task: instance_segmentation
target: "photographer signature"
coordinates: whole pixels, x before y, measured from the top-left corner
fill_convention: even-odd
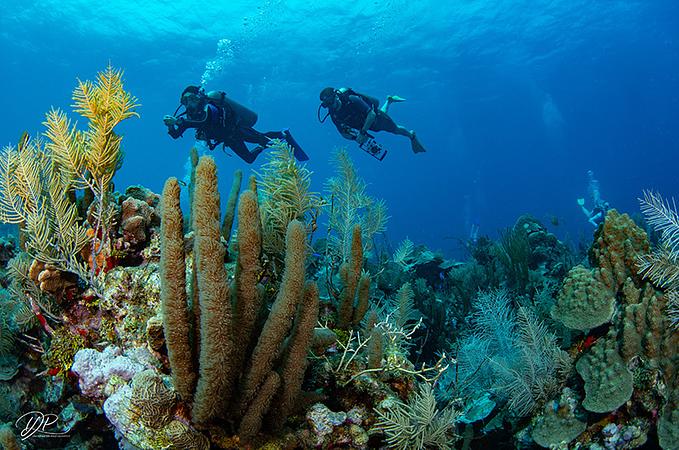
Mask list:
[[[69,435],[64,432],[56,432],[48,431],[47,428],[56,423],[58,419],[58,416],[54,414],[45,414],[39,411],[32,411],[24,414],[16,420],[15,424],[17,429],[21,429],[20,435],[22,440],[25,440],[34,436],[37,437],[66,437]]]

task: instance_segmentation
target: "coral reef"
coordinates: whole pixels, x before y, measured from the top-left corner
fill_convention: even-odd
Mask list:
[[[334,448],[340,446],[343,448],[356,449],[363,449],[367,448],[369,436],[365,429],[361,426],[365,420],[366,412],[359,408],[354,408],[347,412],[334,412],[321,403],[316,403],[307,411],[306,418],[310,428],[310,436],[305,437],[304,441],[309,447],[322,448]]]
[[[124,352],[119,347],[107,346],[102,352],[89,348],[79,350],[75,355],[71,369],[78,377],[80,390],[83,395],[98,399],[104,398],[108,388],[132,379],[134,375],[144,370],[155,367],[154,358],[145,348],[135,348]]]
[[[126,442],[140,449],[151,450],[162,448],[181,448],[201,450],[206,450],[210,448],[208,439],[199,432],[188,425],[178,409],[176,394],[154,370],[146,370],[137,373],[132,380],[131,384],[127,384],[121,387],[104,402],[103,408],[106,416],[114,427],[123,435]]]
[[[80,82],[74,94],[75,110],[86,119],[87,130],[78,130],[61,110],[47,113],[45,142],[26,136],[0,154],[0,220],[18,224],[22,238],[0,240],[0,337],[0,442],[3,448],[52,448],[55,444],[37,436],[18,443],[11,426],[20,411],[40,411],[58,418],[55,427],[69,436],[68,448],[208,449],[257,448],[492,448],[500,444],[523,448],[676,448],[679,413],[679,335],[676,331],[678,221],[676,208],[656,194],[647,193],[641,205],[650,225],[657,229],[660,246],[652,253],[647,235],[626,215],[611,209],[597,230],[588,256],[562,243],[535,218],[524,215],[495,242],[484,235],[464,243],[467,261],[450,261],[439,252],[405,239],[393,252],[388,242],[372,238],[386,226],[386,205],[372,198],[345,151],[337,154],[337,175],[327,182],[327,201],[311,190],[311,171],[297,163],[285,142],[272,141],[267,164],[244,185],[242,172],[236,171],[222,215],[216,162],[192,149],[188,215],[180,206],[182,182],[168,178],[161,197],[140,185],[115,193],[111,179],[122,163],[121,137],[114,132],[118,123],[136,114],[137,101],[122,88],[122,74],[109,67],[93,82]],[[320,213],[329,211],[327,235],[318,239]]]

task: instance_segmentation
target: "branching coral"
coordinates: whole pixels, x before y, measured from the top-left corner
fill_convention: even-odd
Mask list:
[[[393,255],[393,259],[395,263],[399,264],[405,271],[411,270],[415,265],[413,261],[414,257],[414,246],[413,242],[406,238],[401,242],[396,250]]]
[[[507,401],[507,407],[512,414],[519,416],[527,416],[559,389],[564,369],[568,367],[569,361],[567,354],[559,349],[554,335],[526,307],[512,308],[512,300],[505,291],[480,293],[475,303],[472,332],[462,340],[461,347],[458,355],[460,386],[468,390],[481,389],[491,390]]]
[[[112,224],[113,209],[109,198],[112,178],[122,162],[121,138],[113,129],[123,120],[138,115],[134,110],[138,105],[135,98],[123,89],[122,72],[109,67],[99,74],[96,82],[80,81],[73,94],[75,111],[88,119],[88,130],[78,130],[61,110],[53,109],[46,115],[46,144],[36,139],[24,139],[15,147],[5,147],[0,158],[0,218],[3,222],[19,224],[27,238],[26,249],[32,257],[66,271],[74,272],[93,283],[101,265],[100,255],[108,256],[109,230]],[[74,201],[75,190],[85,189],[94,195],[93,221],[92,232],[88,233]],[[80,252],[89,241],[92,245],[90,252],[90,273],[80,257]]]
[[[382,402],[382,408],[378,410],[379,421],[375,425],[375,429],[383,432],[386,436],[386,441],[392,448],[401,450],[418,449],[452,449],[458,437],[453,434],[459,413],[451,404],[440,410],[437,405],[432,386],[427,383],[422,383],[417,393],[407,404],[397,400],[395,401],[389,399]]]
[[[14,331],[10,328],[9,319],[4,309],[5,305],[0,304],[0,357],[10,353],[13,348],[14,342]],[[0,303],[2,300],[0,298]]]
[[[68,196],[63,194],[71,188],[71,182],[63,175],[50,153],[45,151],[41,141],[34,139],[23,140],[16,148],[6,147],[0,158],[0,220],[6,223],[16,223],[20,225],[26,238],[25,245],[26,251],[34,258],[46,263],[52,264],[62,269],[82,274],[86,273],[86,269],[79,258],[79,252],[89,241],[85,226],[79,222],[77,206],[69,201]]]
[[[507,273],[512,286],[522,292],[524,292],[529,280],[529,269],[530,245],[527,234],[525,229],[517,224],[513,227],[508,229],[502,233],[497,253],[499,258]]]
[[[263,230],[263,248],[268,255],[282,259],[285,249],[285,236],[288,224],[294,220],[298,220],[304,223],[309,234],[315,231],[317,218],[320,213],[324,203],[319,194],[310,190],[311,173],[305,166],[300,164],[295,160],[292,150],[285,142],[277,140],[271,144],[267,153],[270,157],[267,163],[263,165],[259,174],[259,195],[261,199],[260,211]]]
[[[347,260],[351,251],[352,230],[355,224],[360,224],[364,249],[369,250],[372,244],[372,235],[385,230],[387,219],[387,213],[386,204],[381,200],[377,200],[366,193],[367,185],[358,175],[354,166],[346,150],[341,150],[336,154],[337,175],[327,181],[326,187],[332,199],[329,221],[330,232],[328,238],[328,243],[333,254],[343,261]]]
[[[641,200],[641,208],[648,222],[661,236],[660,247],[652,253],[641,255],[638,260],[638,264],[641,274],[649,279],[659,288],[663,289],[668,297],[668,313],[675,327],[679,326],[679,215],[674,201],[670,202],[663,199],[659,194],[647,191]]]

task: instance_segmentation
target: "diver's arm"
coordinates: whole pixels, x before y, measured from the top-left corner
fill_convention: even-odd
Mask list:
[[[599,223],[598,222],[602,217],[602,213],[598,213],[591,217],[590,217],[588,221],[595,227],[598,227]]]
[[[333,122],[341,136],[349,140],[355,140],[356,136],[355,132],[352,133],[353,130],[349,127],[343,124],[338,122],[333,118]]]
[[[204,111],[203,118],[199,120],[188,119],[183,117],[165,116],[164,121],[168,128],[168,134],[175,139],[182,136],[185,131],[190,128],[198,128],[208,121],[210,112],[210,109],[206,106]]]
[[[345,139],[352,140],[356,140],[356,135],[346,131],[340,131],[340,133]]]
[[[350,102],[362,111],[366,116],[364,123],[362,127],[359,131],[360,133],[365,135],[375,121],[376,115],[374,108],[358,95],[350,95],[349,98]]]
[[[371,108],[367,115],[362,128],[360,131],[360,133],[365,135],[373,124],[376,118],[376,113]]]

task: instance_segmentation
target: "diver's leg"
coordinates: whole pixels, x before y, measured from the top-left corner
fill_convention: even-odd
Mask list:
[[[395,123],[389,115],[380,110],[373,124],[370,129],[373,131],[385,131],[394,134],[408,137],[411,141],[411,147],[414,153],[418,153],[425,152],[426,150],[416,136],[415,132]]]
[[[265,147],[259,146],[251,151],[248,149],[243,140],[236,141],[231,141],[228,145],[237,155],[247,163],[251,164],[255,161],[257,157],[264,149]]]
[[[392,133],[398,135],[407,136],[408,138],[413,139],[414,135],[414,131],[409,130],[406,128],[400,125],[395,125],[397,126],[393,129]]]
[[[388,113],[389,108],[392,103],[397,102],[402,102],[406,99],[396,95],[388,95],[384,103],[380,108],[380,110],[384,113]]]

